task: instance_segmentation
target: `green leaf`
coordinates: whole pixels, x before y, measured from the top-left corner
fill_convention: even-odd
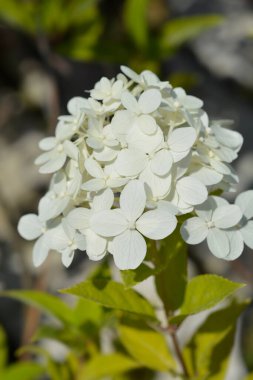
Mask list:
[[[140,363],[144,366],[151,369],[158,371],[166,371],[170,370],[175,369],[175,364],[173,358],[170,353],[167,342],[162,334],[148,327],[146,324],[142,323],[133,322],[128,324],[121,324],[118,328],[120,336],[121,341],[131,356],[132,356]]]
[[[126,0],[123,15],[125,27],[128,33],[133,39],[137,46],[142,47],[146,47],[148,40],[148,29],[147,12],[149,0]]]
[[[203,15],[183,17],[171,20],[166,23],[163,28],[161,35],[160,45],[161,49],[165,54],[172,49],[178,47],[184,43],[197,36],[204,31],[216,26],[220,24],[224,19],[219,15],[208,15]]]
[[[146,300],[139,294],[135,291],[131,289],[125,289],[123,284],[105,279],[95,279],[85,281],[67,289],[63,289],[61,292],[75,295],[86,299],[92,301],[96,302],[106,307],[120,310],[137,314],[142,316],[149,317],[154,319],[155,315],[154,310],[150,303]]]
[[[151,268],[147,265],[143,263],[139,266],[139,267],[134,270],[125,270],[121,271],[121,276],[125,285],[126,289],[132,287],[141,282],[145,280],[149,277],[155,274],[155,269]]]
[[[112,376],[126,372],[140,367],[140,364],[136,362],[130,358],[124,355],[115,353],[116,354],[104,355],[98,355],[96,356],[88,362],[84,364],[84,368],[81,371],[79,377],[78,375],[78,380],[95,380],[103,378],[107,376]]]
[[[247,375],[243,380],[253,380],[253,373],[251,373]]]
[[[6,362],[7,364],[8,355],[7,342],[6,335],[3,328],[0,325],[0,371],[4,366],[5,368]]]
[[[34,2],[30,1],[20,0],[7,0],[0,2],[0,19],[1,19],[10,24],[23,29],[28,32],[34,32],[36,28],[35,17],[36,6]]]
[[[223,380],[225,377],[229,356],[232,349],[237,319],[248,305],[250,301],[245,301],[241,303],[233,302],[227,307],[217,311],[211,314],[197,331],[185,348],[183,353],[186,361],[187,367],[190,371],[192,375],[198,374],[200,378],[205,378],[209,380]]]
[[[81,326],[85,323],[87,322],[91,322],[97,325],[101,324],[103,320],[103,312],[102,307],[98,304],[91,301],[83,298],[79,298],[77,303],[74,309],[73,310],[73,314],[74,322],[76,326]]]
[[[240,283],[236,283],[216,275],[207,274],[205,275],[200,275],[193,278],[187,285],[186,290],[184,301],[180,309],[180,314],[170,319],[170,323],[180,323],[189,315],[195,314],[208,309],[216,305],[237,290],[245,286],[245,284]]]
[[[60,321],[67,324],[72,322],[73,318],[72,312],[73,313],[72,309],[68,306],[58,297],[40,291],[28,290],[13,290],[7,291],[0,292],[0,296],[13,298],[22,302],[26,304],[34,307],[54,317]]]
[[[168,316],[173,311],[179,308],[183,302],[187,280],[187,257],[186,244],[183,242],[178,230],[177,230],[165,240],[160,250],[155,257],[156,263],[156,268],[161,268],[160,272],[156,273],[155,279],[156,287],[158,294],[163,302],[165,310]]]
[[[45,372],[44,368],[40,365],[35,363],[22,362],[11,365],[3,371],[0,372],[1,379],[8,380],[37,380],[39,376],[43,374]]]

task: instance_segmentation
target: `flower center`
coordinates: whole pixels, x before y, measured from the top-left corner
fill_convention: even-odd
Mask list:
[[[214,222],[212,221],[208,221],[207,223],[207,227],[210,228],[214,227]]]
[[[136,228],[136,222],[134,221],[130,221],[128,224],[128,229],[133,230],[137,229]]]

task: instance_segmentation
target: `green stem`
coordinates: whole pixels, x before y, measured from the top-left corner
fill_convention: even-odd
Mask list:
[[[172,326],[171,325],[168,329],[168,331],[172,339],[173,344],[177,358],[181,366],[182,371],[186,379],[189,379],[190,377],[189,371],[188,370],[183,356],[181,351],[176,333],[176,329]]]

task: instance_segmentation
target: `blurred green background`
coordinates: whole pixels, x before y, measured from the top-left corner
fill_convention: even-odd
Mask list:
[[[77,255],[71,268],[67,270],[62,267],[58,256],[53,254],[43,267],[35,270],[31,263],[31,245],[19,238],[16,232],[17,221],[23,213],[36,212],[38,200],[46,190],[49,178],[38,174],[33,162],[39,152],[37,143],[43,136],[53,134],[58,114],[66,113],[66,103],[72,96],[88,96],[87,92],[101,76],[113,77],[119,70],[120,64],[127,65],[137,71],[151,69],[164,80],[170,80],[173,86],[182,86],[190,93],[204,100],[206,110],[211,117],[235,119],[235,128],[245,136],[245,143],[236,165],[241,181],[237,191],[253,188],[253,127],[253,3],[249,0],[66,0],[0,0],[0,7],[0,233],[0,285],[1,289],[16,288],[30,288],[55,291],[84,277],[91,264],[82,256]],[[21,344],[27,342],[38,324],[39,315],[29,309],[24,313],[21,305],[9,300],[0,299],[0,322],[8,333],[9,360],[15,360],[14,351]],[[226,275],[233,279],[249,283],[248,294],[253,295],[253,255],[246,251],[241,259],[231,263],[218,262],[202,247],[191,252],[191,265],[196,273],[214,272]],[[242,322],[242,332],[238,340],[242,343],[242,354],[249,369],[253,371],[253,315],[251,307]],[[231,376],[228,380],[239,380]]]

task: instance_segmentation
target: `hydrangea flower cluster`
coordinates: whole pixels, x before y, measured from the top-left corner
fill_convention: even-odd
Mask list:
[[[36,160],[40,173],[53,173],[48,191],[39,202],[38,215],[30,214],[21,217],[18,227],[19,234],[27,240],[37,239],[33,251],[34,266],[40,265],[46,258],[51,249],[58,251],[65,266],[70,266],[76,249],[85,251],[91,260],[101,260],[109,251],[119,269],[133,269],[139,266],[145,258],[148,239],[159,240],[172,234],[181,218],[185,220],[181,227],[182,238],[189,244],[197,244],[207,239],[208,247],[215,256],[228,260],[236,259],[242,252],[244,243],[253,249],[253,190],[239,195],[234,205],[212,194],[217,190],[232,191],[239,180],[230,163],[236,159],[243,142],[242,135],[230,129],[229,121],[210,121],[200,99],[189,95],[181,88],[174,88],[167,82],[162,81],[151,71],[143,71],[140,75],[122,65],[122,72],[112,79],[102,78],[90,92],[90,98],[76,97],[70,100],[67,107],[70,115],[60,116],[56,129],[55,136],[42,139],[39,145],[43,152]]]

